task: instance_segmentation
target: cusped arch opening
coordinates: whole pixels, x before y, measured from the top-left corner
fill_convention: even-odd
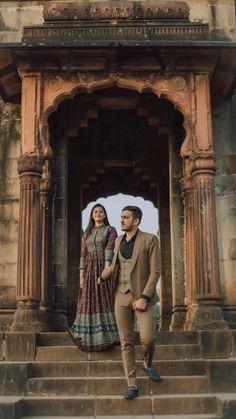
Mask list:
[[[63,121],[63,128],[65,128],[65,123],[69,125],[73,125],[78,131],[82,128],[90,128],[102,113],[117,114],[117,118],[136,112],[136,116],[141,118],[146,117],[148,126],[158,126],[156,138],[159,131],[163,132],[168,130],[169,134],[173,134],[176,142],[175,146],[180,150],[188,135],[188,126],[185,115],[180,110],[178,104],[174,103],[168,98],[164,94],[159,97],[155,92],[153,92],[150,86],[144,87],[141,93],[133,85],[133,89],[129,88],[119,87],[115,85],[104,88],[100,85],[93,87],[91,93],[86,89],[79,88],[75,89],[71,95],[64,96],[63,99],[49,116],[48,120],[50,132],[50,143],[53,148],[53,142],[58,137],[55,132],[55,127],[59,125]],[[74,124],[70,120],[74,118]]]
[[[100,203],[105,207],[107,212],[110,225],[114,226],[119,234],[122,233],[120,225],[120,218],[122,210],[125,206],[130,205],[138,206],[142,210],[143,214],[142,220],[140,226],[141,230],[157,235],[159,231],[159,225],[158,210],[154,203],[148,200],[141,196],[127,195],[128,194],[118,193],[119,194],[98,197],[95,201],[90,202],[82,212],[82,229],[84,232],[88,224],[89,220],[90,213],[93,206]]]

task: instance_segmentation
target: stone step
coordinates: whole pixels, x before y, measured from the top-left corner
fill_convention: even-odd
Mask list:
[[[81,351],[78,347],[74,346],[44,346],[36,348],[36,361],[47,361],[52,360],[57,361],[72,360],[76,361],[97,360],[116,360],[121,359],[121,354],[120,347],[114,347],[112,351],[98,352],[91,352],[89,353]],[[161,360],[192,359],[197,359],[201,358],[201,349],[200,345],[189,345],[171,345],[170,346],[162,345],[156,346],[155,359]],[[136,359],[143,359],[143,354],[141,346],[136,346]]]
[[[189,394],[187,395],[176,395],[166,396],[162,395],[146,396],[142,396],[132,401],[126,400],[121,396],[81,396],[53,397],[31,396],[25,397],[22,401],[22,416],[36,415],[54,416],[56,411],[62,416],[75,416],[82,415],[86,416],[105,415],[112,417],[116,415],[126,415],[127,411],[131,415],[178,415],[183,414],[187,415],[192,414],[215,414],[217,408],[216,397],[211,395],[195,395]]]
[[[180,414],[182,415],[166,415],[165,414],[164,419],[221,419],[217,416],[212,414],[200,415],[202,414],[192,415],[184,415]],[[143,416],[138,415],[132,416],[134,415],[120,415],[112,416],[112,419],[163,419],[163,415],[141,415]],[[95,415],[97,416],[66,416],[66,419],[110,419],[111,415],[107,416]],[[48,419],[48,416],[26,416],[19,418],[22,419]],[[65,419],[65,416],[50,416],[50,419]]]
[[[105,361],[102,360],[98,361],[70,361],[62,362],[64,361],[56,362],[35,362],[31,364],[31,377],[61,377],[96,376],[108,377],[114,375],[123,377],[124,371],[122,361]],[[202,360],[160,360],[153,363],[161,375],[162,376],[196,375],[204,375],[206,372],[206,362]],[[144,377],[146,374],[142,368],[142,361],[136,361],[137,370],[137,374]]]
[[[12,396],[0,396],[0,419],[17,419],[20,417],[21,413],[21,409],[20,405],[21,403],[22,397]]]
[[[165,345],[198,344],[199,342],[199,332],[187,332],[175,331],[171,332],[167,331],[157,331],[156,345]],[[68,332],[56,332],[44,333],[46,332],[37,334],[37,346],[70,346],[74,344]],[[137,333],[137,341],[138,339],[138,335]]]
[[[106,395],[122,395],[126,390],[127,386],[125,378],[115,377],[109,377],[105,378],[101,377],[77,377],[79,378],[70,377],[66,378],[33,378],[28,380],[28,395],[40,395],[44,396],[49,395],[67,395],[71,396],[82,395],[95,395],[99,396]],[[192,394],[196,394],[205,393],[207,390],[207,380],[205,376],[178,377],[172,376],[174,377],[163,377],[160,382],[155,382],[147,377],[138,377],[139,394],[142,395],[165,394],[183,394],[188,393],[190,388]]]

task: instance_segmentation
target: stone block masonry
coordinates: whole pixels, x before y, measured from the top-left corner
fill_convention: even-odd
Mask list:
[[[12,320],[12,316],[16,306],[16,293],[15,289],[16,285],[16,276],[17,256],[18,234],[19,198],[19,180],[16,166],[18,157],[20,153],[20,125],[21,121],[20,114],[20,106],[14,104],[4,103],[0,100],[0,331],[8,330]]]

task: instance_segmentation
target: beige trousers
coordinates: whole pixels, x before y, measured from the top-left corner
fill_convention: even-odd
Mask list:
[[[135,316],[136,316],[140,332],[140,338],[143,349],[144,360],[147,366],[151,366],[155,348],[156,326],[156,320],[155,305],[148,305],[147,309],[143,312],[140,312],[133,310],[134,295],[130,291],[124,294],[117,290],[115,296],[115,313],[120,339],[123,364],[128,386],[137,386],[135,362],[135,335],[134,326]]]

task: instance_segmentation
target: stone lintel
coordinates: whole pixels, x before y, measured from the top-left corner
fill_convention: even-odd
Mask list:
[[[92,22],[84,24],[79,24],[74,22],[59,24],[46,24],[39,26],[34,26],[24,27],[23,34],[23,38],[22,42],[24,46],[60,46],[64,45],[77,46],[86,46],[97,47],[101,45],[110,46],[116,46],[120,45],[125,46],[131,44],[135,45],[138,43],[142,46],[149,46],[153,44],[157,45],[159,40],[190,40],[194,41],[199,40],[210,40],[209,26],[206,24],[183,22],[185,23],[171,22],[136,22],[129,23],[119,21],[115,25],[110,22],[106,23],[96,23]]]
[[[73,36],[73,30],[77,31],[76,26],[71,28],[67,25],[66,30],[68,34],[67,39],[63,37],[57,37],[58,33],[56,29],[53,37],[50,31],[55,29],[48,27],[50,37],[29,38],[24,48],[22,43],[13,50],[7,49],[0,50],[0,83],[1,81],[0,92],[4,99],[12,102],[16,101],[20,102],[21,86],[18,70],[25,69],[29,71],[57,71],[63,76],[63,67],[68,71],[91,72],[95,73],[103,71],[107,72],[107,64],[112,71],[139,73],[154,71],[160,73],[167,71],[170,63],[174,73],[202,72],[211,74],[211,91],[215,96],[228,98],[235,78],[236,63],[233,59],[236,50],[232,47],[223,49],[208,40],[202,41],[195,39],[178,39],[174,35],[165,40],[158,37],[154,40],[131,40],[127,41],[123,50],[117,49],[122,43],[120,39],[114,42],[105,37],[97,43],[97,39],[88,40]],[[8,83],[5,82],[5,75],[9,75]],[[60,30],[64,31],[64,22]],[[143,34],[148,28],[143,27]],[[132,30],[132,26],[126,29]],[[88,52],[85,46],[90,48]],[[9,51],[7,57],[5,51]]]

